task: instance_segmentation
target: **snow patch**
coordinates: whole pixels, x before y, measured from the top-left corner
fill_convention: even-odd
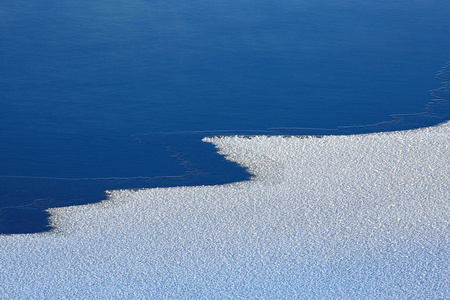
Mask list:
[[[109,200],[89,205],[50,209],[53,231],[48,233],[0,236],[0,299],[123,298],[289,298],[412,298],[433,299],[449,297],[449,268],[450,132],[450,122],[438,126],[408,131],[345,136],[326,136],[319,138],[269,136],[204,138],[205,142],[213,143],[223,155],[247,168],[255,176],[249,181],[223,185],[109,191]]]

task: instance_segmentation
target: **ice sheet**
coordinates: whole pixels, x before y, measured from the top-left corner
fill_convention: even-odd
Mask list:
[[[110,191],[109,200],[89,205],[50,209],[53,232],[39,234],[0,236],[0,299],[45,299],[80,298],[123,299],[150,298],[320,298],[325,299],[348,298],[400,298],[441,299],[450,297],[449,279],[450,122],[438,126],[410,131],[345,136],[305,137],[262,136],[209,138],[204,141],[215,144],[222,154],[246,167],[255,176],[249,181],[224,185]]]

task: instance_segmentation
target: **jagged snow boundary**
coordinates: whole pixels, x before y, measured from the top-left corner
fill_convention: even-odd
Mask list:
[[[327,299],[394,298],[439,299],[450,298],[449,279],[450,122],[438,126],[409,131],[315,138],[269,136],[204,138],[206,142],[212,143],[229,159],[246,167],[254,176],[250,181],[224,185],[111,191],[108,200],[96,204],[51,209],[51,222],[55,229],[50,233],[0,236],[0,299],[67,299],[210,298],[288,298]]]

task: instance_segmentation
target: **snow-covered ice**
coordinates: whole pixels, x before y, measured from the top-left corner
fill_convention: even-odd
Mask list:
[[[246,167],[255,176],[249,181],[224,185],[111,191],[108,200],[96,204],[51,209],[51,222],[55,229],[49,233],[0,236],[0,299],[66,299],[219,298],[299,298],[312,299],[360,298],[397,299],[450,299],[449,277],[450,122],[438,126],[408,131],[347,136],[301,137],[268,136],[207,138],[206,142],[214,143],[222,154]]]

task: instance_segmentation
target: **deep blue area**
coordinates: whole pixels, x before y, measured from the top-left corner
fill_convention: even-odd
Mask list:
[[[362,3],[345,0],[293,1],[182,1],[178,0],[132,1],[50,1],[3,0],[0,11],[0,233],[48,231],[45,208],[87,203],[103,200],[108,189],[207,184],[217,184],[247,179],[246,171],[216,155],[213,147],[200,141],[203,136],[222,134],[341,134],[414,128],[436,124],[448,119],[448,90],[442,89],[430,96],[429,90],[438,88],[441,83],[434,78],[450,57],[450,2],[437,0],[421,1],[366,1]],[[398,113],[410,116],[390,118]]]

